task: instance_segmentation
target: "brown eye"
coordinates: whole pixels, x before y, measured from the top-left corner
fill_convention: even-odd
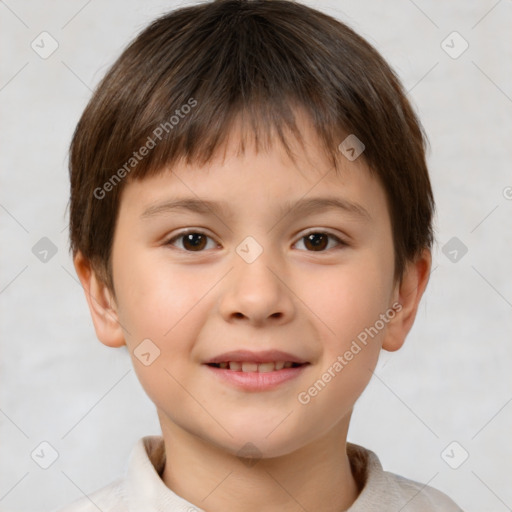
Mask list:
[[[323,252],[327,249],[332,248],[332,244],[329,248],[329,239],[336,241],[335,245],[342,246],[347,245],[337,237],[328,233],[320,232],[311,232],[300,239],[301,242],[302,240],[307,251],[319,252]]]
[[[180,234],[174,237],[167,242],[166,245],[170,245],[177,246],[181,249],[188,252],[202,252],[206,248],[209,239],[213,241],[210,237],[205,234],[200,232],[191,231],[189,232]],[[181,245],[176,243],[181,240]],[[217,244],[213,243],[213,247]]]
[[[324,234],[318,233],[314,233],[308,235],[304,238],[306,247],[314,251],[322,251],[327,247],[328,243],[328,237]]]
[[[198,251],[203,249],[206,245],[206,238],[204,235],[197,233],[191,233],[183,236],[183,245],[186,250]]]

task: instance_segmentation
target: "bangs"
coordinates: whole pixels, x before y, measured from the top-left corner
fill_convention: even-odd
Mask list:
[[[306,114],[306,121],[312,123],[323,153],[331,166],[337,169],[338,165],[336,153],[341,131],[337,126],[329,126],[324,122],[315,123],[313,113],[305,111],[305,106],[283,101],[278,104],[254,105],[245,106],[243,110],[223,108],[219,106],[220,115],[215,119],[194,119],[194,112],[189,113],[189,119],[184,118],[178,123],[172,124],[176,115],[169,116],[168,121],[160,123],[156,128],[143,134],[134,144],[127,144],[126,154],[131,155],[120,168],[130,169],[127,181],[142,179],[170,169],[178,162],[201,167],[220,156],[225,158],[228,144],[237,156],[243,155],[248,147],[253,148],[255,152],[267,151],[278,144],[282,147],[292,162],[297,164],[297,156],[303,159],[303,151],[298,155],[294,148],[298,147],[304,149],[307,144],[304,134],[300,129],[299,114]],[[147,156],[140,160],[134,157],[134,152],[140,155],[143,151]],[[233,136],[237,138],[237,146],[231,146]],[[147,152],[142,148],[147,147]],[[192,104],[197,100],[193,99]]]

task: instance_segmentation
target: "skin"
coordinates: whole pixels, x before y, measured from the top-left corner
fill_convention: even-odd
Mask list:
[[[383,187],[369,172],[362,157],[351,163],[342,156],[342,172],[337,175],[324,157],[313,129],[303,117],[300,124],[306,144],[295,144],[298,165],[293,163],[279,144],[256,153],[252,146],[237,156],[237,131],[230,138],[223,156],[219,154],[204,168],[180,164],[153,177],[128,183],[123,191],[112,251],[114,296],[88,262],[79,252],[73,262],[86,294],[98,340],[111,347],[127,346],[141,384],[157,408],[168,459],[161,479],[176,493],[208,512],[231,510],[265,512],[311,510],[331,512],[349,509],[360,492],[351,471],[346,451],[346,437],[353,406],[369,382],[381,350],[399,350],[411,328],[430,273],[431,257],[428,249],[407,265],[401,285],[393,279],[394,255],[390,219]],[[215,378],[203,362],[221,353],[238,349],[258,350],[275,349],[290,352],[311,363],[296,379],[264,392],[242,391]],[[351,346],[351,342],[396,303],[401,304],[401,310],[307,405],[298,402],[298,394],[305,391]],[[365,209],[369,217],[342,210],[327,210],[298,215],[279,212],[285,201],[324,196],[343,198]],[[189,197],[227,203],[223,214],[172,211],[141,219],[144,210],[169,199]],[[248,236],[252,236],[264,251],[250,264],[237,254],[236,247]],[[161,353],[148,367],[133,355],[138,345],[149,337]],[[187,228],[208,235],[200,252],[182,238],[175,238]],[[236,454],[248,441],[258,449],[258,460],[252,465]],[[321,251],[303,237],[311,231],[319,234]],[[322,237],[325,232],[343,241]]]

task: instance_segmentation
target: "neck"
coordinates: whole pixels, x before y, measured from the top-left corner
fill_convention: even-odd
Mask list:
[[[243,512],[302,512],[307,509],[319,512],[337,512],[348,509],[357,498],[358,486],[352,474],[346,450],[347,420],[345,424],[336,425],[329,433],[308,445],[286,455],[270,458],[241,459],[182,429],[174,424],[165,424],[161,421],[167,459],[162,476],[164,483],[177,494],[193,504],[210,512],[223,512],[228,509]]]

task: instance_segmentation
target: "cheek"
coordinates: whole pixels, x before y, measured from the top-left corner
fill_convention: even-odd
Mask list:
[[[189,398],[178,382],[184,384],[188,382],[187,368],[195,342],[199,337],[206,318],[213,307],[213,295],[209,292],[218,280],[218,276],[210,271],[201,271],[196,267],[171,265],[165,255],[155,258],[142,255],[132,258],[128,264],[121,267],[118,274],[122,301],[119,305],[119,319],[126,330],[125,339],[135,370],[144,389],[158,407],[163,407],[171,395],[176,404]],[[150,356],[140,357],[149,352]],[[152,362],[146,366],[148,359]]]
[[[325,330],[325,348],[317,388],[329,390],[318,394],[316,406],[329,408],[329,401],[338,404],[341,409],[349,409],[368,384],[378,360],[387,323],[381,317],[389,312],[389,299],[392,288],[392,258],[385,259],[373,256],[362,257],[354,264],[339,268],[339,272],[331,276],[331,282],[319,287],[327,293],[317,293],[315,300],[318,313],[329,327],[329,331]],[[333,414],[332,421],[337,417]]]
[[[207,294],[219,277],[184,266],[171,265],[165,258],[150,258],[142,254],[119,266],[117,276],[119,284],[119,297],[123,297],[118,309],[120,322],[126,330],[125,338],[132,360],[134,369],[144,390],[158,408],[168,409],[171,396],[174,404],[182,403],[190,399],[183,387],[190,388],[187,373],[187,365],[194,342],[198,337],[207,311],[213,307]]]
[[[119,296],[123,298],[119,306],[119,316],[129,332],[126,342],[132,345],[142,338],[150,338],[164,345],[179,332],[183,332],[190,323],[190,319],[197,315],[198,306],[204,297],[215,282],[215,276],[187,266],[172,265],[165,256],[165,250],[160,255],[150,257],[148,253],[135,256],[118,268]]]
[[[320,331],[318,335],[322,338],[323,350],[318,369],[297,398],[299,403],[307,409],[311,416],[322,418],[323,428],[329,429],[348,413],[369,382],[378,360],[386,324],[382,322],[381,315],[388,311],[388,300],[390,280],[375,258],[372,265],[369,261],[363,261],[359,264],[344,268],[340,267],[339,271],[325,276],[325,281],[318,283],[318,288],[310,287],[308,303],[314,305],[313,310],[321,320],[316,323]]]
[[[389,300],[392,288],[392,281],[389,274],[388,263],[384,263],[375,257],[362,257],[350,264],[338,266],[335,271],[331,267],[328,271],[318,272],[313,277],[309,275],[307,280],[303,280],[302,289],[302,296],[304,301],[321,320],[328,339],[333,340],[336,346],[330,348],[342,349],[343,345],[355,338],[361,331],[373,325],[388,308]]]

